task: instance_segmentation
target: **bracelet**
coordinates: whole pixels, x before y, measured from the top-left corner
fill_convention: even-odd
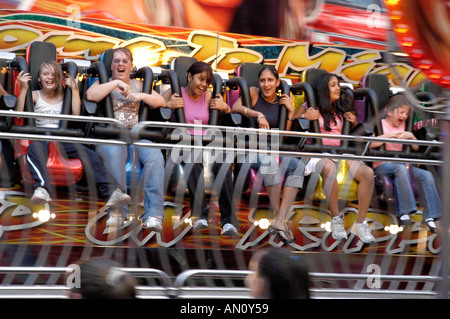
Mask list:
[[[259,115],[257,118],[258,122],[261,118],[265,118],[265,115]]]
[[[303,118],[305,118],[305,114],[303,113],[302,112],[301,118],[305,119]]]
[[[298,118],[288,118],[288,121],[294,121]]]
[[[244,112],[244,116],[248,116],[247,115],[248,108],[246,107]]]

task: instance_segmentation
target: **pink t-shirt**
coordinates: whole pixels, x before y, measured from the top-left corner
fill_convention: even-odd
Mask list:
[[[330,121],[330,125],[331,131],[329,131],[325,130],[324,124],[324,120],[321,114],[319,116],[319,120],[320,132],[323,134],[328,134],[341,135],[342,133],[343,121],[340,117],[336,116],[335,119],[336,123]],[[342,140],[338,139],[331,139],[323,138],[322,141],[323,145],[332,146],[340,146]]]
[[[381,124],[382,124],[383,134],[386,134],[392,132],[401,132],[405,131],[405,122],[403,122],[403,124],[398,127],[393,127],[388,124],[386,120],[387,119],[382,119]],[[393,151],[402,151],[403,149],[403,144],[393,143],[385,143],[385,146],[386,150]]]
[[[186,121],[186,123],[191,124],[198,124],[207,125],[209,121],[209,109],[207,105],[207,97],[205,92],[200,98],[195,100],[190,97],[186,92],[184,87],[181,88],[182,97],[184,100],[184,110]],[[188,129],[189,133],[193,135],[205,135],[207,130],[192,129]]]
[[[394,127],[390,126],[386,120],[387,119],[382,119],[381,122],[382,126],[383,134],[386,134],[392,132],[401,132],[405,131],[406,125],[405,127],[405,123],[404,123],[398,127]],[[389,151],[402,151],[403,149],[403,144],[393,143],[385,143],[385,149]],[[378,166],[384,162],[374,162],[373,164],[373,168],[377,167]]]

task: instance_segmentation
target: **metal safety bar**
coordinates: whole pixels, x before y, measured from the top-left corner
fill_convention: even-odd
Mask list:
[[[320,133],[298,132],[260,129],[236,127],[227,127],[215,125],[205,125],[178,123],[161,122],[147,121],[138,123],[130,130],[124,127],[123,123],[115,119],[103,117],[93,117],[69,115],[39,114],[40,117],[48,118],[100,123],[112,124],[117,126],[125,140],[132,138],[131,142],[115,139],[105,139],[37,134],[0,132],[0,138],[13,139],[24,139],[44,141],[49,141],[73,143],[119,145],[128,145],[131,143],[139,147],[146,147],[164,149],[180,148],[194,150],[222,152],[234,152],[237,154],[243,154],[254,153],[279,156],[312,157],[354,160],[391,162],[432,165],[441,166],[445,163],[440,160],[435,160],[415,158],[399,158],[389,157],[346,154],[339,154],[278,150],[279,149],[270,150],[251,148],[225,147],[221,147],[217,145],[212,146],[165,143],[142,143],[137,141],[140,132],[146,127],[196,129],[214,129],[225,130],[230,129],[234,132],[256,134],[275,134],[288,136],[330,138],[345,140],[350,140],[356,142],[392,142],[392,139],[362,136],[324,134]],[[406,140],[396,139],[395,142],[401,144],[410,144],[440,147],[444,144],[438,141]],[[23,117],[36,117],[36,113],[30,112],[4,111],[0,110],[0,115]],[[54,130],[53,135],[59,132]]]
[[[188,280],[195,278],[234,279],[244,279],[253,272],[245,270],[229,270],[195,269],[183,271],[172,281],[169,275],[159,269],[149,268],[131,268],[123,267],[122,270],[136,277],[147,277],[158,278],[162,284],[155,287],[141,286],[135,287],[140,298],[154,297],[175,298],[228,298],[232,297],[243,298],[250,298],[249,290],[245,287],[227,286],[223,287],[191,286],[187,284]],[[376,298],[383,294],[388,297],[420,295],[435,297],[436,293],[432,291],[404,290],[396,291],[381,289],[345,289],[339,288],[331,289],[311,288],[311,293],[315,296],[320,298],[355,295],[359,298],[366,296]],[[4,292],[11,292],[12,296],[26,296],[32,298],[47,298],[62,297],[69,289],[63,285],[16,285],[0,286],[0,298],[9,298]],[[29,275],[34,274],[71,274],[75,268],[67,267],[12,267],[0,267],[0,273],[9,274]],[[366,280],[374,274],[328,273],[309,272],[310,281],[327,279],[340,280]],[[418,282],[438,282],[442,278],[435,276],[400,275],[381,275],[377,277],[383,281]]]
[[[249,148],[227,147],[203,145],[177,144],[157,143],[143,143],[134,141],[133,144],[139,147],[147,147],[165,149],[177,149],[210,151],[219,152],[234,152],[238,154],[258,153],[268,155],[303,157],[312,157],[355,160],[359,160],[372,162],[376,161],[385,162],[396,162],[401,163],[408,162],[412,164],[420,164],[441,166],[445,163],[440,160],[435,160],[415,158],[399,158],[389,157],[346,154],[318,153],[312,152],[290,151],[275,149],[268,150],[264,149]],[[131,130],[132,137],[136,140],[140,132],[147,127],[157,127],[191,129],[198,129],[202,130],[207,129],[231,130],[235,132],[257,134],[276,134],[289,136],[306,137],[332,138],[337,139],[345,139],[357,142],[392,142],[392,139],[373,137],[346,135],[340,135],[338,136],[330,134],[285,131],[261,129],[207,125],[161,122],[146,121],[137,123]],[[396,139],[395,142],[399,144],[411,144],[441,147],[443,143],[436,141],[410,140]]]
[[[181,129],[218,130],[223,131],[232,130],[233,133],[256,134],[265,135],[269,134],[289,137],[320,138],[335,139],[352,141],[358,143],[381,142],[392,142],[392,139],[369,136],[351,135],[339,135],[307,132],[287,131],[283,131],[275,129],[261,129],[212,125],[177,123],[170,122],[148,121],[139,122],[130,130],[126,128],[122,122],[113,118],[55,114],[37,114],[33,112],[24,112],[0,110],[0,116],[34,118],[38,117],[43,118],[107,124],[111,124],[117,127],[120,134],[125,141],[131,136],[135,142],[139,139],[140,132],[148,127]],[[15,139],[23,139],[81,143],[98,144],[129,144],[124,141],[120,141],[113,142],[109,139],[88,138],[84,137],[80,138],[67,136],[58,136],[58,130],[49,130],[50,135],[23,133],[16,133],[0,132],[0,137]],[[323,157],[319,154],[310,152],[298,152],[278,150],[256,150],[250,147],[242,150],[232,147],[233,150],[241,152],[263,152],[267,154],[271,154],[284,152],[279,155],[305,156],[315,157]],[[444,143],[437,141],[395,139],[396,144],[418,145],[436,147],[442,147]],[[326,157],[341,159],[364,159],[368,161],[389,161],[393,159],[389,157],[374,157],[367,156],[342,158],[342,155],[332,154],[326,154]],[[183,148],[212,150],[228,152],[232,149],[217,146],[211,147],[199,145],[187,145],[183,144]],[[412,164],[419,164],[442,165],[443,161],[432,160],[410,159]],[[139,144],[139,146],[166,148],[180,147],[178,145],[163,143],[155,143],[155,145],[147,145]]]
[[[147,127],[171,128],[196,129],[202,130],[217,129],[224,131],[229,130],[236,132],[260,134],[277,134],[285,136],[298,137],[337,139],[342,140],[348,140],[356,142],[393,142],[393,139],[369,136],[351,135],[339,135],[320,133],[289,131],[284,131],[276,129],[261,129],[238,127],[234,127],[214,125],[193,124],[166,122],[144,121],[136,124],[131,130],[133,136],[138,136],[141,131]],[[415,140],[401,139],[395,139],[395,143],[400,144],[421,145],[439,147],[443,146],[443,143],[438,141]]]

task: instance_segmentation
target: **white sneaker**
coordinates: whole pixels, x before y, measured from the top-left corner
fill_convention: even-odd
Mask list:
[[[106,222],[106,227],[109,228],[119,228],[123,226],[124,226],[125,222],[124,216],[116,214],[111,214],[113,215],[110,215]]]
[[[106,228],[116,229],[120,229],[128,227],[129,225],[133,223],[133,219],[131,219],[127,216],[125,216],[118,214],[111,214],[108,218],[106,222]]]
[[[146,219],[143,222],[143,227],[150,230],[157,232],[161,232],[162,230],[162,220],[159,218],[154,217],[150,217]]]
[[[118,188],[113,191],[106,204],[105,205],[106,207],[110,207],[117,206],[117,207],[124,206],[128,205],[131,201],[131,197],[127,194],[123,192],[119,189]]]
[[[208,223],[206,219],[199,219],[194,223],[193,228],[195,230],[199,230],[203,229],[208,228]]]
[[[362,242],[367,243],[371,243],[375,241],[375,239],[373,235],[371,233],[367,222],[366,219],[363,223],[359,223],[355,222],[353,226],[352,225],[351,233],[359,237]]]
[[[337,216],[336,216],[331,219],[331,223],[332,237],[336,240],[343,240],[347,239],[347,234],[345,228],[344,229],[343,216],[341,215]]]
[[[51,201],[50,195],[46,189],[42,187],[37,187],[34,191],[34,192],[31,198],[31,202],[36,205],[43,204]]]
[[[221,231],[221,235],[228,236],[235,236],[239,233],[237,233],[237,229],[231,223],[228,223],[224,224]]]

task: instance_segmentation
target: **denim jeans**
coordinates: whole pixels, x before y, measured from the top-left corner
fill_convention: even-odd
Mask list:
[[[282,156],[280,166],[274,156],[257,156],[255,161],[250,164],[250,167],[258,171],[263,177],[264,184],[267,186],[271,186],[279,184],[282,182],[282,177],[285,176],[286,178],[284,185],[291,187],[302,188],[303,186],[305,170],[305,166],[302,161],[295,157]]]
[[[411,183],[409,170],[407,169],[405,165],[387,162],[377,166],[374,170],[375,174],[381,176],[387,176],[393,178],[394,195],[395,197],[396,215],[408,214],[417,211],[416,199],[415,198]],[[417,167],[411,166],[412,172],[414,179],[417,184],[422,203],[424,208],[423,213],[423,218],[439,218],[441,215],[441,201],[431,172]]]
[[[150,217],[156,217],[164,219],[164,168],[165,162],[161,151],[157,148],[145,147],[137,148],[137,157],[143,167],[140,183],[144,185],[144,211],[141,217],[142,221]],[[128,150],[126,146],[100,145],[96,149],[101,155],[108,170],[123,188],[127,189],[126,180],[126,164],[128,157]],[[140,140],[139,143],[153,143],[147,140]]]

